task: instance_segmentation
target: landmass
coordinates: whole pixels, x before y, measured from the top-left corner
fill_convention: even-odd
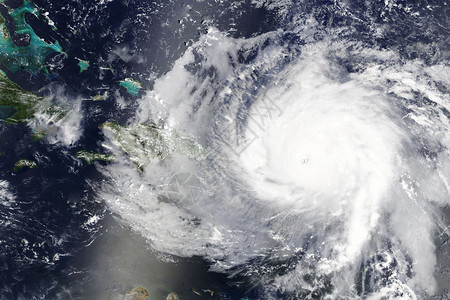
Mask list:
[[[166,300],[179,300],[179,299],[178,295],[174,292],[170,293],[166,298]]]
[[[0,70],[0,120],[3,120],[7,124],[24,122],[33,118],[36,113],[44,114],[56,120],[63,118],[66,114],[68,112],[64,109],[51,103],[52,102],[32,93],[24,90],[18,85],[11,81],[4,72]]]
[[[114,71],[114,69],[110,67],[99,67],[100,70],[108,70],[112,72]]]
[[[45,60],[48,55],[55,52],[64,53],[58,43],[50,44],[39,38],[31,27],[26,21],[25,15],[29,13],[39,17],[39,12],[36,6],[25,0],[19,8],[9,10],[8,14],[14,23],[15,31],[18,35],[24,35],[28,37],[29,41],[28,46],[17,46],[14,42],[8,29],[5,22],[5,16],[0,13],[0,64],[4,68],[14,73],[19,70],[23,70],[33,74],[38,72],[49,73],[45,65]],[[24,90],[9,79],[5,72],[0,69],[0,120],[6,123],[18,123],[28,121],[38,114],[53,120],[58,120],[62,118],[66,115],[66,111],[60,107],[55,106],[50,101],[32,93]],[[39,129],[34,132],[34,140],[42,139],[45,134],[44,130]],[[4,3],[4,0],[0,0],[0,3]]]
[[[92,98],[93,101],[103,101],[107,99],[108,95],[109,95],[107,91],[106,90],[103,94],[99,94],[93,97]]]
[[[107,133],[109,133],[112,143],[122,151],[128,154],[129,159],[133,162],[142,170],[151,163],[169,158],[176,154],[186,155],[195,159],[204,159],[207,154],[206,149],[201,145],[193,140],[192,138],[180,136],[175,130],[160,128],[155,123],[137,124],[128,126],[124,126],[114,122],[107,122],[99,126]]]
[[[32,130],[33,134],[33,141],[39,141],[44,139],[46,135],[47,134],[45,130],[33,130],[35,129]]]
[[[120,82],[120,86],[124,87],[130,95],[137,96],[139,92],[139,91],[142,87],[141,83],[131,78],[128,78]]]
[[[15,32],[20,35],[27,35],[29,38],[29,44],[26,46],[17,46],[12,39],[11,35],[6,25],[4,16],[0,14],[0,64],[12,72],[15,72],[19,70],[24,70],[30,73],[35,73],[42,72],[48,74],[48,71],[45,64],[45,58],[50,54],[55,52],[60,53],[64,53],[59,43],[49,44],[37,36],[31,26],[26,22],[25,15],[28,13],[32,14],[38,17],[39,13],[38,9],[28,1],[25,0],[21,6],[9,12],[9,14],[15,25]],[[4,2],[4,0],[0,0],[0,4]]]
[[[42,98],[32,93],[26,91],[10,80],[3,71],[0,71],[0,119],[9,123],[15,123],[22,122],[32,117],[35,112],[35,105],[42,100]]]
[[[24,168],[37,168],[38,166],[36,162],[32,160],[22,159],[18,161],[15,164],[13,171],[16,172],[17,172],[23,169]]]
[[[202,294],[193,288],[192,287],[192,292],[199,296],[202,296]]]
[[[81,73],[89,68],[90,64],[90,62],[86,60],[78,59],[78,58],[76,59],[80,62],[78,62],[78,66],[80,67],[80,72],[78,73]]]
[[[114,155],[106,154],[102,154],[89,151],[81,150],[76,153],[76,157],[85,160],[88,164],[92,164],[95,161],[104,161],[111,162],[116,161],[116,157]]]
[[[125,300],[144,300],[148,298],[149,297],[149,293],[145,288],[141,287],[135,287],[137,288],[133,288],[133,290],[129,292],[127,292],[127,294],[124,299]]]

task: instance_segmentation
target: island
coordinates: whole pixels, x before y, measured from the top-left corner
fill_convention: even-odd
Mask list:
[[[139,92],[139,91],[142,87],[141,83],[131,78],[128,78],[120,82],[120,86],[124,87],[130,95],[137,96]]]
[[[37,142],[38,141],[43,140],[47,134],[48,133],[44,130],[38,130],[32,129],[33,137],[33,141]]]
[[[0,120],[3,121],[7,124],[19,123],[27,121],[33,118],[35,114],[45,115],[50,119],[56,121],[62,119],[68,112],[63,108],[55,105],[49,100],[24,90],[18,85],[11,81],[4,72],[0,70]],[[36,131],[36,133],[43,130],[41,129]],[[42,136],[42,132],[37,135]]]
[[[166,298],[166,300],[179,300],[179,299],[178,295],[174,292],[171,292]]]
[[[4,72],[0,70],[0,120],[6,121],[8,123],[18,123],[30,119],[36,111],[36,106],[42,99],[42,98],[32,93],[26,91],[9,79]]]
[[[78,67],[79,65],[80,69],[79,73],[81,73],[88,69],[90,65],[90,62],[86,60],[83,60],[78,58],[76,59],[80,62],[78,62]]]
[[[173,129],[161,128],[153,123],[137,124],[126,126],[113,122],[106,122],[99,126],[108,136],[116,147],[127,154],[129,159],[134,163],[143,171],[147,165],[169,158],[176,154],[185,155],[198,160],[204,159],[207,154],[206,149],[200,144],[196,142],[192,138],[181,136]]]
[[[77,158],[85,160],[88,164],[92,164],[95,161],[103,161],[112,162],[116,161],[116,157],[114,155],[97,153],[90,151],[81,150],[76,153]]]
[[[106,91],[102,94],[99,94],[92,97],[91,99],[94,101],[102,101],[106,100],[109,94],[108,91]]]
[[[124,299],[125,300],[144,300],[148,298],[149,297],[149,293],[146,288],[140,287],[135,287],[137,288],[133,288],[130,292],[127,292],[127,294]]]
[[[36,162],[32,160],[22,159],[16,162],[13,170],[14,172],[18,172],[24,168],[37,168],[38,166]]]

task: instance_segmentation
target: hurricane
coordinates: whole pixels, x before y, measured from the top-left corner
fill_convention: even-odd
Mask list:
[[[113,181],[104,186],[101,195],[122,218],[148,239],[156,250],[180,256],[202,256],[210,262],[212,270],[249,277],[264,299],[276,299],[282,295],[291,295],[303,299],[323,298],[330,299],[423,299],[437,292],[435,235],[447,229],[441,209],[448,205],[448,131],[447,106],[450,99],[443,86],[448,86],[449,66],[444,62],[429,67],[420,59],[405,60],[395,51],[381,48],[344,36],[344,29],[323,31],[320,39],[308,41],[318,30],[314,20],[307,20],[303,25],[254,37],[234,39],[212,27],[177,60],[170,71],[155,80],[154,90],[140,99],[138,114],[133,122],[159,122],[192,136],[208,150],[207,157],[199,160],[179,156],[137,173],[132,166],[112,165],[103,170]],[[285,41],[287,35],[295,35],[295,42]]]
[[[449,298],[450,156],[450,123],[449,4],[444,1],[274,1],[270,0],[173,2],[126,0],[92,1],[87,4],[67,0],[58,5],[37,0],[20,4],[0,0],[1,25],[4,35],[0,45],[0,137],[0,274],[0,299],[163,299],[349,299],[445,299]],[[18,38],[25,27],[29,45]]]

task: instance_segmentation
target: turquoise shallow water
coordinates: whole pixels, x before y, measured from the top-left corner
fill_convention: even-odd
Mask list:
[[[16,72],[20,70],[25,70],[31,73],[36,73],[41,72],[48,73],[45,61],[46,57],[53,53],[63,53],[62,49],[58,42],[52,44],[46,43],[42,38],[38,37],[32,27],[26,22],[26,15],[31,14],[35,16],[39,16],[39,9],[30,2],[24,1],[22,5],[16,9],[9,11],[9,16],[14,23],[15,34],[24,36],[28,36],[29,42],[27,46],[17,46],[13,40],[4,20],[5,16],[1,16],[0,31],[2,34],[0,38],[0,64],[12,72]]]
[[[140,83],[129,79],[125,80],[120,82],[120,86],[124,87],[130,95],[137,96],[139,92],[142,87]]]

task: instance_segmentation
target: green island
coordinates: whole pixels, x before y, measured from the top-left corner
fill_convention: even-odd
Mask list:
[[[137,96],[139,92],[139,91],[142,87],[141,83],[131,78],[128,78],[120,82],[120,86],[124,87],[130,95]]]
[[[15,123],[22,122],[31,118],[36,111],[35,107],[42,99],[42,98],[32,93],[25,91],[21,87],[10,80],[3,71],[0,70],[0,119],[9,123]]]
[[[8,124],[24,122],[31,119],[37,113],[43,114],[58,120],[62,119],[67,114],[66,110],[51,103],[50,101],[32,93],[24,90],[18,85],[11,81],[4,72],[0,70],[0,120],[1,120]]]
[[[78,62],[78,66],[80,67],[80,72],[78,73],[81,73],[88,69],[90,65],[90,62],[86,60],[83,60],[78,58],[76,59],[80,62]]]
[[[114,155],[97,153],[90,151],[81,150],[76,153],[77,158],[85,160],[88,164],[92,164],[95,161],[103,161],[112,162],[116,161],[116,157]]]
[[[36,162],[32,160],[22,159],[16,162],[13,170],[14,172],[18,172],[24,168],[37,168],[38,166]]]
[[[107,122],[100,125],[100,128],[110,135],[113,144],[122,151],[127,154],[129,159],[134,163],[143,171],[146,166],[157,161],[168,159],[176,154],[185,155],[198,160],[204,159],[207,154],[206,149],[201,145],[193,140],[192,138],[180,136],[175,130],[161,128],[153,123],[137,124],[128,126],[124,126],[114,122]]]
[[[45,130],[36,130],[34,129],[32,130],[33,134],[33,141],[35,141],[36,142],[44,139],[47,133]]]
[[[92,100],[95,101],[102,101],[106,100],[109,94],[108,91],[106,91],[102,94],[99,94],[92,97]]]
[[[28,13],[32,14],[38,17],[39,13],[38,9],[28,1],[24,0],[21,6],[9,12],[10,16],[14,22],[17,34],[29,36],[29,44],[26,46],[20,47],[15,44],[7,27],[5,21],[5,17],[0,14],[0,64],[12,72],[15,72],[19,70],[24,70],[30,73],[35,73],[42,72],[48,75],[48,71],[45,65],[45,58],[50,54],[55,52],[60,53],[64,53],[58,42],[54,44],[49,44],[36,35],[33,29],[26,21],[25,16]],[[4,0],[0,0],[0,4],[4,2]]]

